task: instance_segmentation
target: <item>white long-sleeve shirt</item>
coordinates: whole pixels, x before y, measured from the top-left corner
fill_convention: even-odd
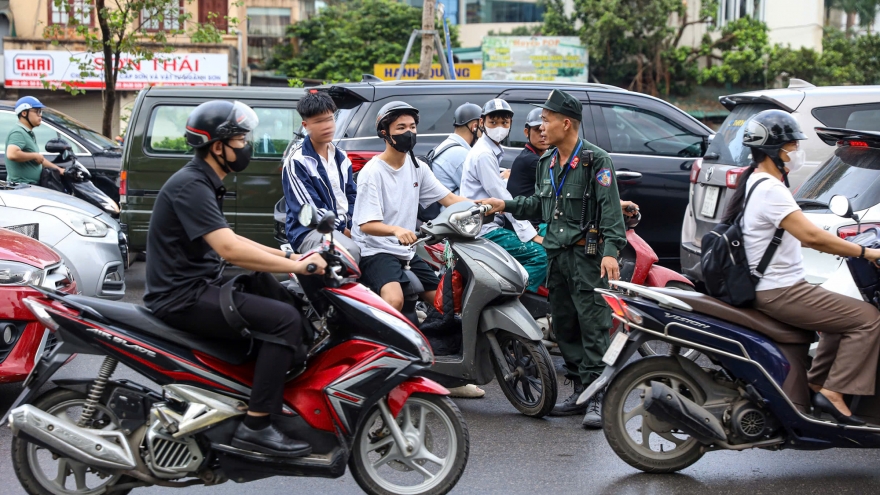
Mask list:
[[[506,200],[511,200],[512,196],[507,189],[506,183],[500,174],[500,162],[504,152],[502,148],[485,135],[475,143],[465,159],[462,169],[462,179],[459,195],[472,200],[491,198]],[[508,213],[503,213],[511,222],[519,239],[523,242],[527,242],[537,235],[535,228],[527,221],[519,221],[515,219]],[[497,223],[492,222],[483,224],[480,235],[484,235],[493,230],[500,227]]]

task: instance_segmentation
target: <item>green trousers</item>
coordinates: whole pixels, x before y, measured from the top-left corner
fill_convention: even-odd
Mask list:
[[[607,288],[607,282],[600,277],[601,256],[587,256],[582,246],[578,246],[552,253],[549,265],[548,282],[549,296],[552,318],[552,324],[558,346],[565,362],[566,376],[570,379],[579,379],[585,387],[601,375],[605,367],[602,359],[610,344],[609,330],[612,326],[611,311],[600,294],[594,291],[595,288]]]
[[[528,291],[535,292],[545,282],[547,271],[547,255],[543,247],[534,241],[522,242],[515,232],[502,228],[497,228],[487,233],[482,237],[497,244],[517,260],[525,269],[529,276]]]

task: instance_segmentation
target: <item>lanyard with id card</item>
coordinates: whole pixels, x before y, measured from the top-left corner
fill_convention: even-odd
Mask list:
[[[554,219],[557,219],[563,214],[559,207],[559,203],[563,186],[567,177],[569,170],[575,168],[578,164],[580,159],[579,155],[583,142],[580,140],[578,146],[572,154],[570,158],[569,163],[564,169],[560,183],[558,187],[556,186],[554,168],[558,155],[558,147],[554,152],[549,169],[549,173],[551,182],[551,186],[555,194]]]

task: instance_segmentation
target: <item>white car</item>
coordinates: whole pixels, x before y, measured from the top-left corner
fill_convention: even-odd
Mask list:
[[[126,264],[124,258],[127,254],[127,242],[120,230],[119,223],[100,209],[75,197],[41,187],[22,185],[9,187],[0,181],[0,226],[19,232],[39,240],[56,250],[64,260],[65,265],[71,270],[79,291],[84,295],[117,300],[125,295],[124,271]]]
[[[836,146],[832,155],[795,193],[795,197],[808,219],[818,226],[846,240],[869,228],[880,228],[880,132],[816,128],[819,137],[831,146]],[[851,283],[851,277],[834,277],[836,271],[847,268],[843,258],[804,247],[803,254],[808,282],[825,286],[831,290],[852,295],[855,286]],[[832,213],[828,208],[828,203],[834,195],[844,195],[849,199],[853,210],[859,220],[843,218]],[[830,287],[825,284],[836,284],[835,280],[844,280],[848,278],[850,282],[846,287]],[[862,299],[856,290],[854,296]]]

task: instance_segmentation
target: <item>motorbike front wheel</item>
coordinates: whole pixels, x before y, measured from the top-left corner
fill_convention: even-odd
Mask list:
[[[497,337],[505,362],[499,363],[493,354],[493,365],[496,377],[501,389],[513,406],[523,414],[531,417],[540,418],[548,414],[555,405],[558,389],[553,363],[547,350],[540,342],[536,342],[505,332],[498,332]]]
[[[459,409],[448,397],[425,394],[412,394],[396,417],[396,421],[407,445],[400,445],[384,421],[380,408],[376,405],[367,415],[366,420],[356,434],[349,463],[352,474],[359,486],[367,493],[373,495],[442,495],[448,493],[458,482],[466,466],[469,452],[469,432]]]

